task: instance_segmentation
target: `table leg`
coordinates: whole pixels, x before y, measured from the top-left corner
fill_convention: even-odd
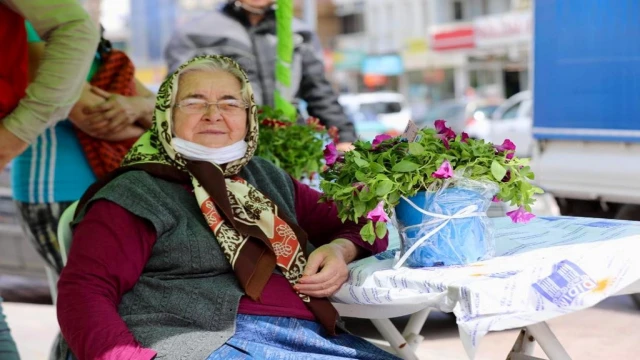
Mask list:
[[[412,350],[415,351],[417,347],[424,339],[424,337],[420,335],[420,333],[425,324],[431,309],[427,308],[411,315],[409,321],[404,330],[402,334],[403,338],[407,341],[408,345],[411,346]]]
[[[526,359],[531,357],[529,356],[533,354],[535,347],[535,340],[528,330],[522,328],[517,339],[513,346],[511,351],[507,357],[507,360],[514,360],[522,358]]]
[[[533,325],[527,326],[526,330],[531,333],[550,360],[571,360],[571,358],[551,330],[546,322],[542,322]]]
[[[392,347],[397,353],[401,357],[405,360],[418,360],[417,356],[411,346],[406,346],[408,345],[405,338],[401,334],[389,319],[371,319],[372,322],[379,332],[380,332],[384,339],[390,343]]]

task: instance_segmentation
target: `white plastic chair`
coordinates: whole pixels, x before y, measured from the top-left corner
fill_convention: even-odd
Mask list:
[[[73,219],[74,214],[78,204],[77,200],[69,206],[62,214],[59,220],[57,231],[57,237],[59,245],[59,249],[63,266],[66,264],[68,253],[72,239],[72,233],[70,224]],[[45,265],[45,270],[49,286],[53,304],[55,305],[57,300],[57,282],[59,278],[58,274],[48,265]]]
[[[69,206],[63,213],[60,218],[57,230],[57,236],[59,244],[59,248],[63,266],[67,264],[68,254],[72,240],[72,235],[71,222],[73,221],[74,215],[78,205],[78,200]]]

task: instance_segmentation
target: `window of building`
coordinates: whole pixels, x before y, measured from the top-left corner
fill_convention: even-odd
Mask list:
[[[481,0],[481,14],[484,15],[490,14],[490,11],[489,0]]]
[[[463,20],[464,16],[463,9],[463,2],[461,1],[454,1],[453,4],[453,16],[454,20]]]
[[[363,14],[359,13],[353,13],[351,14],[347,14],[339,17],[341,28],[341,34],[347,34],[358,33],[364,31],[364,19]]]

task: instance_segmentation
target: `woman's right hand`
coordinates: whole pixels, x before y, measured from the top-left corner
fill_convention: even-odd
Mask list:
[[[92,91],[92,86],[86,83],[82,91],[80,99],[76,103],[69,114],[69,118],[74,125],[84,132],[93,137],[101,138],[104,128],[109,124],[101,122],[94,122],[90,121],[89,117],[85,114],[84,109],[90,106],[94,106],[104,102],[108,99],[103,96],[100,96]]]

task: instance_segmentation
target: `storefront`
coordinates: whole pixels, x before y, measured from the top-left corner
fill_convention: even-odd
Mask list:
[[[468,68],[468,55],[471,50],[475,48],[475,35],[473,25],[469,23],[455,23],[435,26],[431,27],[429,36],[432,52],[429,53],[429,57],[428,64],[430,69],[444,71],[444,81],[440,87],[440,96],[434,99],[435,102],[453,98],[462,98],[466,93],[470,85],[470,76]]]
[[[474,21],[476,47],[469,57],[470,71],[476,73],[470,77],[477,79],[477,86],[489,86],[493,84],[498,85],[503,96],[508,97],[530,88],[529,79],[530,50],[532,35],[532,15],[530,10],[521,12],[513,12],[479,18]],[[474,86],[473,79],[470,84]]]
[[[332,52],[332,71],[327,73],[331,77],[331,81],[337,86],[339,91],[343,93],[357,93],[360,89],[359,81],[362,64],[366,56],[365,52],[357,50],[341,50]]]

